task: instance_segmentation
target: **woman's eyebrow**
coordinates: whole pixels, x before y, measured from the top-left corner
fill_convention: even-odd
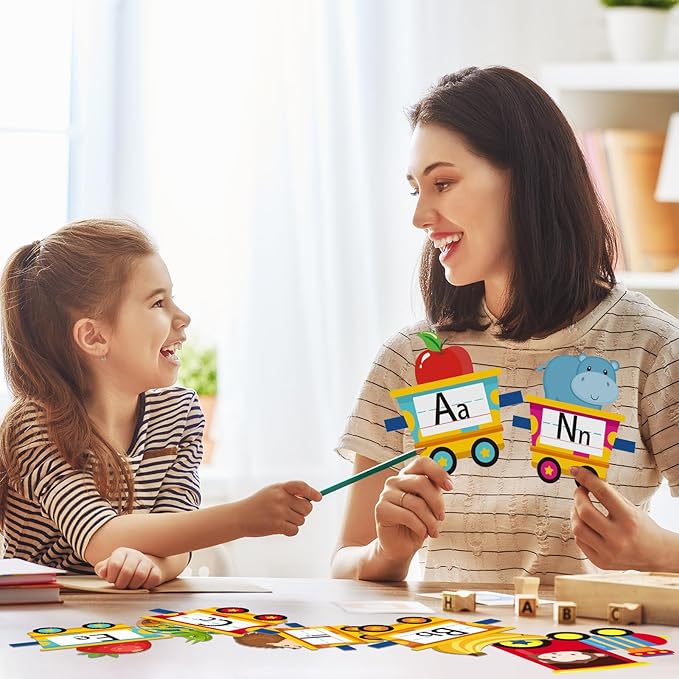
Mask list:
[[[454,163],[443,161],[437,161],[427,166],[422,173],[424,177],[435,169],[441,166],[452,167],[457,167]],[[414,179],[414,176],[409,173],[405,176],[407,180],[410,181]]]

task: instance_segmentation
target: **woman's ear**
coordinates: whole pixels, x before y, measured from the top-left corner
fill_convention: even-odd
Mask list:
[[[103,323],[87,318],[82,318],[75,322],[72,332],[74,341],[79,349],[88,356],[101,360],[105,360],[109,350],[109,344],[108,333]]]

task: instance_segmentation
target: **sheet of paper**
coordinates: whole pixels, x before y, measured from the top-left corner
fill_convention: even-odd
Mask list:
[[[430,614],[434,612],[431,608],[418,601],[400,600],[394,600],[390,601],[345,601],[335,602],[335,604],[347,612],[356,613],[423,613]]]
[[[271,590],[239,578],[219,577],[188,577],[178,578],[165,583],[152,590],[140,589],[134,590],[116,589],[113,584],[94,576],[60,576],[57,581],[61,586],[64,594],[93,593],[116,594],[140,594],[157,593],[161,594],[176,593],[240,593],[271,592]]]

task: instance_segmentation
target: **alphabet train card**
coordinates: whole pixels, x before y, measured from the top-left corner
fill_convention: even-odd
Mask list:
[[[487,468],[495,463],[504,444],[500,408],[525,402],[529,403],[529,417],[514,415],[512,425],[530,431],[531,464],[545,483],[554,483],[573,466],[585,466],[604,480],[613,450],[634,453],[635,442],[618,437],[618,428],[625,417],[601,409],[618,397],[616,377],[618,362],[584,354],[578,356],[558,355],[536,369],[543,374],[544,398],[522,394],[518,391],[499,394],[499,368],[475,372],[469,353],[460,346],[445,347],[434,332],[419,333],[428,348],[417,356],[415,367],[416,386],[390,391],[402,415],[384,421],[388,431],[408,428],[419,454],[430,457],[449,473],[453,473],[460,459],[471,457],[476,464]]]

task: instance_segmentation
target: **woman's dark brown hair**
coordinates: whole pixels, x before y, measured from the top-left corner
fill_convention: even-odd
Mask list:
[[[3,272],[0,287],[0,303],[2,307],[2,344],[5,375],[14,399],[0,427],[0,522],[3,518],[8,486],[19,487],[20,473],[14,452],[18,440],[30,435],[30,428],[38,424],[46,427],[49,441],[73,468],[90,472],[101,495],[129,513],[134,500],[134,481],[124,451],[116,451],[99,433],[87,414],[85,403],[88,392],[88,369],[71,335],[75,320],[86,317],[113,322],[132,271],[141,258],[155,253],[156,249],[146,234],[133,223],[110,220],[89,220],[69,224],[46,238],[19,248],[10,258]]]
[[[505,67],[474,68],[470,67],[445,76],[407,113],[412,127],[419,125],[438,125],[461,135],[469,149],[498,168],[510,170],[509,222],[510,228],[510,256],[513,266],[507,304],[499,317],[500,337],[518,341],[549,334],[573,322],[579,314],[603,299],[615,283],[616,240],[613,222],[596,192],[574,133],[562,113],[546,92],[526,76]],[[479,314],[484,293],[483,281],[462,287],[448,284],[433,244],[427,239],[420,262],[420,284],[428,319],[436,328],[449,330],[484,329]]]

